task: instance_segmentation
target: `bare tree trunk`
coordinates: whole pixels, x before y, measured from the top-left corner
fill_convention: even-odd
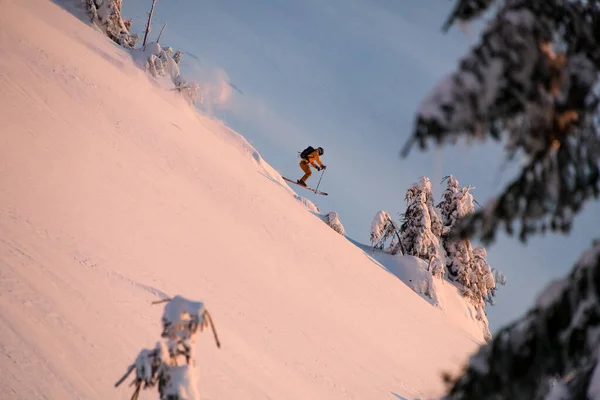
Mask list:
[[[167,25],[167,23],[166,21],[162,28],[158,36],[157,40],[157,44],[159,43],[160,37],[161,37],[164,30]]]
[[[155,4],[157,0],[153,0],[147,23],[146,28],[145,34],[143,42],[143,47],[144,51],[146,47],[147,38],[150,31],[151,20],[152,18],[155,5]]]

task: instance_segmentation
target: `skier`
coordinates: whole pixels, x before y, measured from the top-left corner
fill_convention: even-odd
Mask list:
[[[311,145],[301,152],[300,156],[302,160],[299,165],[302,170],[305,174],[301,179],[297,180],[297,183],[301,185],[306,187],[306,181],[312,174],[309,166],[313,166],[318,171],[327,169],[322,163],[319,156],[323,155],[325,150],[321,147],[314,149]],[[315,164],[315,160],[319,164],[317,165]]]

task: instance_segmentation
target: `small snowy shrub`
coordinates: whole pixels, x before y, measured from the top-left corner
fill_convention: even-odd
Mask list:
[[[153,77],[166,76],[170,77],[174,84],[180,77],[179,66],[171,56],[172,50],[170,47],[163,49],[157,42],[149,42],[141,51],[147,56],[146,70],[150,72]]]
[[[173,58],[173,60],[179,65],[181,59],[181,55],[184,53],[178,50],[174,53]]]
[[[180,78],[175,82],[176,88],[174,89],[181,93],[188,103],[192,104],[203,103],[203,97],[199,85],[195,82],[190,83]]]
[[[86,7],[92,23],[96,24],[111,40],[124,47],[134,49],[140,38],[139,36],[130,32],[132,20],[128,19],[122,19],[121,14],[122,4],[122,0],[85,0]]]
[[[200,400],[195,383],[196,379],[195,362],[195,345],[198,333],[203,331],[210,323],[213,333],[218,348],[220,344],[210,314],[202,302],[193,302],[178,295],[171,299],[166,299],[167,303],[164,308],[162,319],[162,338],[153,349],[143,349],[124,375],[115,385],[117,387],[135,370],[135,378],[131,385],[136,387],[131,399],[137,399],[141,390],[157,386],[161,400]]]
[[[179,63],[181,59],[182,52],[177,50],[174,54],[171,47],[162,48],[158,43],[150,41],[142,51],[146,58],[145,68],[154,78],[167,77],[174,86],[173,90],[180,92],[189,104],[203,103],[203,97],[199,85],[195,82],[189,82],[182,78],[180,74]]]
[[[345,235],[346,233],[337,213],[333,211],[325,215],[323,219],[333,230],[342,235]]]

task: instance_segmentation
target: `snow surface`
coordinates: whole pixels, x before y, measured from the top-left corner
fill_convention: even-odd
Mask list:
[[[476,319],[477,311],[471,302],[460,294],[460,290],[451,282],[439,277],[434,277],[431,270],[434,263],[430,265],[420,258],[408,255],[393,255],[387,252],[354,242],[358,247],[362,248],[376,262],[384,269],[399,279],[421,296],[425,300],[451,318],[456,325],[469,333],[475,341],[485,341],[485,336],[489,331],[487,319],[481,320]]]
[[[113,387],[143,347],[153,347],[161,330],[161,307],[150,303],[176,294],[204,304],[210,311],[222,342],[220,350],[206,330],[198,340],[198,390],[202,399],[345,399],[424,398],[442,394],[441,371],[455,371],[483,341],[480,330],[447,310],[434,307],[366,254],[311,213],[297,195],[240,135],[194,111],[176,92],[166,91],[134,63],[130,53],[49,0],[22,0],[5,3],[0,18],[0,43],[4,52],[0,62],[0,292],[0,398],[21,399],[130,399],[131,387]],[[157,398],[155,393],[142,393],[141,398]]]

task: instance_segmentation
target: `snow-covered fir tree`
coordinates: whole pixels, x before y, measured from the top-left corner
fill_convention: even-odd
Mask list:
[[[431,183],[429,177],[422,177],[420,181],[420,185],[424,194],[426,198],[426,204],[429,214],[431,222],[431,229],[433,233],[437,238],[441,237],[443,229],[443,225],[442,220],[436,209],[434,204],[434,200]]]
[[[468,285],[470,274],[471,265],[473,258],[471,243],[468,239],[454,239],[450,235],[457,220],[466,216],[474,212],[474,200],[472,195],[469,191],[471,187],[461,188],[458,181],[451,175],[446,178],[447,186],[442,195],[442,200],[437,206],[442,217],[443,228],[442,229],[442,242],[447,255],[446,261],[449,277],[460,282],[464,285]]]
[[[440,144],[466,138],[506,140],[509,157],[522,153],[522,164],[516,177],[487,206],[462,220],[455,228],[457,237],[477,237],[486,245],[492,243],[502,226],[510,236],[517,225],[519,239],[523,242],[542,231],[569,233],[576,217],[590,200],[600,195],[600,130],[598,125],[600,90],[600,2],[596,0],[455,0],[455,7],[446,24],[446,29],[455,21],[467,22],[484,15],[487,21],[479,41],[461,60],[456,69],[435,86],[419,107],[414,133],[403,153],[407,154],[412,144],[417,142],[423,150],[428,141]],[[559,399],[600,399],[600,311],[600,242],[596,242],[578,260],[568,277],[551,283],[540,295],[534,307],[523,316],[500,331],[492,342],[482,347],[470,360],[462,375],[449,380],[450,387],[447,399],[458,400],[512,399],[516,400]],[[557,383],[553,388],[547,383],[551,377]],[[561,48],[562,53],[555,54],[554,46]]]
[[[400,230],[400,226],[391,217],[385,210],[379,210],[373,219],[371,224],[370,235],[370,240],[372,247],[383,250],[388,251],[393,254],[404,254],[399,234]]]
[[[140,38],[137,34],[131,34],[131,19],[123,19],[121,15],[122,4],[122,0],[85,0],[86,7],[91,20],[94,24],[104,31],[108,37],[121,46],[134,49]]]
[[[496,276],[500,277],[500,284],[506,284],[504,276],[498,272],[494,272],[486,261],[487,253],[483,247],[473,248],[468,238],[459,238],[452,235],[456,222],[475,212],[474,199],[470,191],[472,187],[461,187],[458,180],[451,175],[445,178],[447,185],[440,202],[437,206],[440,211],[443,223],[442,242],[447,255],[446,262],[449,278],[455,281],[463,291],[464,295],[470,299],[477,311],[477,318],[483,321],[486,303],[493,305],[493,299],[496,288]]]
[[[472,251],[472,259],[468,269],[468,276],[465,283],[465,295],[471,299],[479,313],[483,313],[486,303],[493,304],[493,297],[495,293],[496,283],[494,272],[486,261],[487,251],[482,247],[475,247]],[[482,314],[477,317],[482,320],[483,314]],[[506,284],[504,279],[502,284]]]
[[[166,299],[167,303],[164,308],[162,319],[162,328],[161,339],[153,349],[144,349],[140,352],[135,361],[127,370],[126,374],[114,385],[118,387],[135,370],[135,377],[131,385],[136,387],[131,399],[137,399],[141,390],[157,387],[160,400],[199,400],[200,396],[196,387],[196,363],[195,359],[197,335],[211,324],[217,347],[221,347],[210,314],[202,302],[191,301],[181,296],[176,296],[171,299]]]
[[[407,206],[404,215],[404,220],[401,226],[401,241],[405,254],[415,256],[428,261],[433,257],[437,257],[445,263],[445,253],[441,247],[439,241],[442,230],[441,218],[437,213],[433,204],[433,198],[430,181],[427,177],[423,177],[419,182],[410,186],[407,191],[405,198]]]

